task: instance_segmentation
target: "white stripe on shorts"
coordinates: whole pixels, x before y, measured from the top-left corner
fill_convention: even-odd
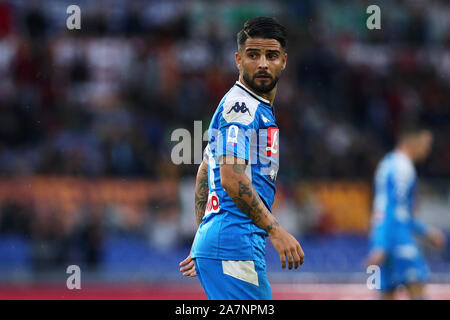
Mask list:
[[[239,261],[231,260],[222,260],[223,273],[231,276],[240,280],[248,282],[257,286],[259,286],[258,275],[255,269],[254,261],[250,260],[243,260]]]

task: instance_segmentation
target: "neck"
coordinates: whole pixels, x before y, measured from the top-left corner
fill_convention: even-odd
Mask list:
[[[255,94],[269,101],[271,106],[273,105],[273,103],[276,93],[277,86],[274,87],[270,92],[266,93],[264,93],[258,92],[251,88],[244,80],[242,75],[239,76],[239,81],[249,90]]]
[[[397,151],[402,153],[408,157],[412,162],[415,162],[414,158],[412,154],[406,146],[400,146],[396,148]]]

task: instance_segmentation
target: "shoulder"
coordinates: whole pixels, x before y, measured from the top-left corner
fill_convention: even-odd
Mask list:
[[[231,90],[224,99],[222,107],[222,116],[226,123],[238,123],[246,126],[252,123],[255,119],[256,114],[258,109],[259,102],[251,96],[243,94],[236,90]]]
[[[392,157],[392,153],[388,153],[380,160],[377,166],[375,174],[376,180],[381,183],[381,180],[385,180],[389,174],[391,170]]]
[[[416,175],[414,166],[412,162],[408,157],[403,154],[399,153],[395,153],[395,155],[393,159],[394,163],[394,168],[393,168],[396,178],[403,181],[409,181],[414,179]]]

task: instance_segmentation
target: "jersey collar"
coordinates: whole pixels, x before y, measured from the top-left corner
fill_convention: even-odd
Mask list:
[[[253,97],[259,101],[270,106],[270,101],[254,93],[246,87],[238,80],[239,81],[236,81],[235,85],[239,87],[248,93]]]

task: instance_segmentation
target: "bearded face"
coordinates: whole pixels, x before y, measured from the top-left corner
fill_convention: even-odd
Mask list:
[[[252,76],[247,72],[243,71],[243,78],[248,86],[255,92],[264,93],[268,93],[273,90],[277,83],[279,79],[279,75],[274,77],[267,72],[263,71],[258,72]]]
[[[275,88],[280,76],[281,72],[285,67],[287,55],[278,41],[274,39],[254,38],[249,38],[236,54],[236,58],[237,64],[243,79],[247,86],[257,93],[264,94],[268,94]]]

